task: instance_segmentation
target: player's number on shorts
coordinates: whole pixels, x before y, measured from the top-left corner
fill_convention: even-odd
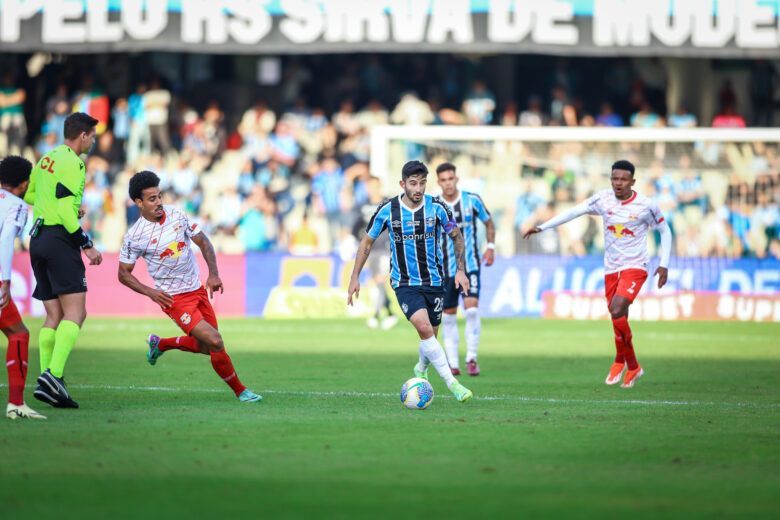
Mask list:
[[[478,287],[478,278],[476,274],[472,274],[470,277],[470,286],[474,288]]]
[[[634,289],[637,283],[636,281],[633,281],[631,285],[627,290],[629,294],[633,294],[634,293]]]
[[[443,310],[443,298],[438,297],[434,299],[435,307],[434,312],[442,312]]]

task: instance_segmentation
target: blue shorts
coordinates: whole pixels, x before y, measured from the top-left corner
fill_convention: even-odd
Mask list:
[[[458,307],[460,296],[479,298],[480,290],[480,270],[467,272],[467,277],[469,281],[469,289],[468,294],[464,295],[461,293],[460,289],[456,288],[454,276],[453,278],[445,278],[444,287],[445,290],[444,309],[450,309]]]
[[[421,309],[426,309],[431,325],[435,327],[440,325],[442,315],[444,299],[444,292],[442,287],[430,286],[423,287],[419,286],[403,286],[395,289],[395,294],[403,312],[407,319]]]

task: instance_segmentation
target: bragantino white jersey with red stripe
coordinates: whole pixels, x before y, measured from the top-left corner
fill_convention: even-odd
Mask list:
[[[599,215],[603,218],[605,255],[604,256],[605,273],[608,274],[632,268],[648,270],[649,258],[647,243],[648,230],[656,228],[664,222],[664,218],[657,204],[649,198],[634,192],[630,198],[624,201],[617,199],[610,188],[599,192],[587,199],[584,204],[588,207],[587,213],[591,215]]]
[[[121,263],[134,264],[140,256],[145,260],[150,277],[154,280],[156,288],[170,295],[182,294],[196,290],[201,286],[198,267],[190,245],[191,237],[201,233],[200,227],[189,219],[185,213],[175,206],[163,206],[164,216],[160,222],[149,221],[141,217],[130,228],[125,235],[119,259]]]

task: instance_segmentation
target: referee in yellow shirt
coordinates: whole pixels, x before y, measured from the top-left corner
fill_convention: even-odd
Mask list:
[[[81,252],[89,259],[91,265],[100,265],[102,257],[78,222],[85,181],[85,166],[80,156],[89,152],[95,143],[97,120],[84,113],[72,113],[64,122],[64,143],[42,157],[34,167],[25,201],[33,205],[34,226],[31,232],[30,257],[36,283],[33,297],[42,301],[46,311],[46,318],[39,337],[41,372],[34,394],[35,398],[54,407],[67,408],[79,408],[66,389],[63,377],[66,362],[86,317],[86,277]]]

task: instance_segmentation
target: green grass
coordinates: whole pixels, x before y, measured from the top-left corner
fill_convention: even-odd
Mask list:
[[[246,517],[475,517],[771,517],[780,509],[780,333],[778,325],[730,323],[635,323],[634,330],[639,357],[647,373],[631,391],[603,385],[613,350],[611,326],[604,322],[484,320],[480,378],[460,378],[478,396],[466,406],[455,402],[431,369],[436,400],[426,412],[402,410],[396,395],[417,357],[417,339],[405,322],[390,332],[368,331],[360,321],[292,321],[224,320],[222,328],[228,349],[244,382],[266,396],[261,405],[240,405],[211,369],[207,357],[177,352],[166,353],[154,368],[146,364],[143,342],[147,332],[175,335],[171,321],[89,319],[65,373],[81,410],[53,410],[27,396],[31,405],[50,416],[48,422],[3,421],[0,430],[0,497],[6,518],[186,517],[195,518],[231,514]],[[37,374],[37,352],[31,351],[31,379]]]

